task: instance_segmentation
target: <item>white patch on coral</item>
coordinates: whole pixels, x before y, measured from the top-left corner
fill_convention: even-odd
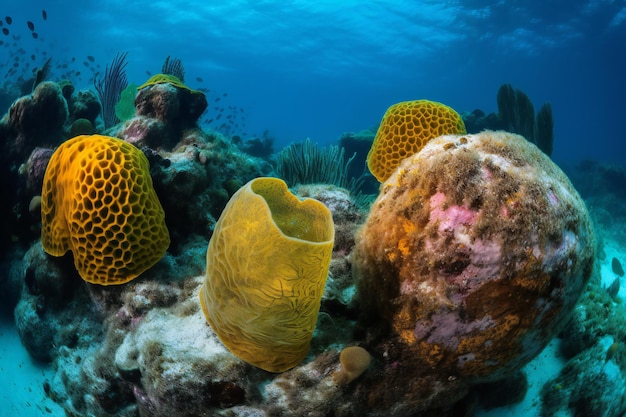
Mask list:
[[[137,327],[127,334],[123,342],[116,352],[115,362],[121,369],[127,369],[132,366],[141,367],[145,350],[144,347],[151,343],[157,342],[162,348],[163,366],[162,377],[179,376],[186,373],[192,375],[191,368],[193,364],[205,362],[217,365],[222,363],[226,366],[234,361],[240,361],[228,351],[208,324],[201,310],[187,316],[179,316],[164,308],[154,308],[145,315]]]

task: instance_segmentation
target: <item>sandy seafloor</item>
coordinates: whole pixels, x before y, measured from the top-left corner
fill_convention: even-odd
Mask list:
[[[23,417],[56,416],[65,417],[62,407],[46,397],[43,386],[45,381],[50,381],[53,373],[51,366],[34,361],[22,346],[14,324],[5,319],[0,321],[0,417],[18,416]],[[526,365],[525,370],[528,380],[528,390],[523,401],[516,404],[489,410],[478,410],[476,417],[515,417],[520,416],[531,417],[539,415],[540,390],[544,383],[558,374],[564,363],[558,356],[558,339],[554,339],[533,361]],[[604,240],[604,251],[606,256],[600,262],[603,286],[607,286],[616,278],[611,269],[611,261],[614,256],[623,261],[626,259],[626,247],[610,240]],[[626,299],[626,277],[623,276],[619,296],[622,300]]]

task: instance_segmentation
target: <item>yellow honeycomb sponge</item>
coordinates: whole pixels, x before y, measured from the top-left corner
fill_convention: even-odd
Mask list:
[[[443,104],[427,100],[416,100],[398,103],[389,107],[382,120],[367,158],[368,167],[372,173],[380,182],[384,182],[396,169],[404,159],[418,152],[429,141],[439,136],[450,134],[466,134],[464,123],[460,115],[453,109]]]
[[[149,172],[149,164],[143,153],[131,144],[115,138],[98,135],[82,135],[64,142],[52,155],[44,176],[41,205],[42,221],[42,244],[45,252],[53,256],[62,256],[70,249],[73,253],[75,265],[81,277],[87,282],[104,285],[121,284],[130,281],[155,264],[164,254],[170,242],[169,235],[164,219],[164,212],[155,192]]]
[[[315,326],[330,263],[334,239],[334,227],[330,211],[319,201],[311,199],[300,200],[289,191],[284,181],[276,178],[258,178],[246,184],[233,195],[218,221],[208,247],[206,277],[200,293],[200,302],[207,320],[226,347],[234,354],[246,362],[270,372],[282,372],[298,364],[307,354]]]

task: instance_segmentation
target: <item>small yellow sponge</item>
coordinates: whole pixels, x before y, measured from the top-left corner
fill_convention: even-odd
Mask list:
[[[384,182],[396,169],[404,159],[418,152],[430,140],[443,135],[452,134],[466,134],[464,123],[460,115],[453,109],[443,104],[427,100],[416,100],[398,103],[390,107],[384,115],[367,158],[368,167],[372,173],[380,182]]]
[[[299,363],[307,354],[315,327],[332,253],[334,238],[334,227],[330,211],[321,202],[311,199],[300,200],[289,191],[284,181],[276,178],[258,178],[251,181],[234,194],[218,220],[207,251],[207,268],[205,281],[200,293],[200,302],[207,320],[225,346],[234,354],[248,363],[270,372],[286,371]]]
[[[170,242],[162,207],[153,188],[148,161],[142,152],[131,144],[115,138],[98,135],[82,135],[64,142],[52,155],[44,176],[41,205],[42,221],[42,244],[46,253],[55,256],[62,256],[70,249],[73,253],[75,265],[81,277],[87,282],[104,285],[121,284],[130,281],[155,264],[164,254]]]
[[[143,84],[136,89],[141,90],[147,87],[158,84],[168,83],[179,89],[184,89],[188,90],[192,93],[199,94],[205,94],[198,90],[193,90],[183,83],[180,79],[173,75],[169,74],[156,74],[151,77]]]

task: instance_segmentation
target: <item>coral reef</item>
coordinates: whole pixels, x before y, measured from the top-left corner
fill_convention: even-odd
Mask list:
[[[53,82],[46,81],[39,84],[32,94],[20,98],[13,103],[8,112],[2,119],[0,123],[7,126],[8,138],[11,142],[10,146],[4,145],[12,160],[23,161],[36,146],[53,146],[65,138],[64,126],[69,114],[67,103],[58,84]]]
[[[181,246],[193,235],[206,239],[211,235],[216,221],[230,197],[234,192],[251,179],[269,173],[271,167],[264,161],[241,153],[235,146],[220,135],[203,133],[200,129],[191,129],[185,131],[181,140],[170,152],[162,149],[158,152],[148,148],[142,148],[149,158],[154,185],[167,217],[167,222],[172,242],[169,250],[177,254]]]
[[[456,398],[449,391],[459,393],[458,384],[494,380],[516,371],[538,353],[556,333],[573,308],[592,271],[594,242],[590,221],[584,204],[562,171],[534,146],[519,136],[502,132],[484,132],[478,135],[444,136],[432,141],[419,153],[407,159],[384,184],[380,194],[359,237],[353,258],[362,306],[389,326],[389,336],[382,335],[376,350],[387,354],[389,363],[396,363],[380,381],[383,385],[392,377],[401,385],[409,387],[394,395],[377,398],[383,407],[410,395],[418,399],[437,392],[438,400]],[[422,374],[436,381],[437,388],[416,384]]]
[[[125,113],[129,118],[106,132],[136,146],[131,153],[142,154],[142,185],[152,182],[167,220],[171,243],[161,260],[124,285],[102,286],[85,282],[75,268],[76,254],[50,258],[45,252],[48,217],[43,216],[44,244],[34,241],[39,226],[38,203],[43,200],[44,215],[50,210],[45,195],[38,197],[54,147],[73,134],[101,132],[100,102],[92,91],[75,92],[70,82],[40,83],[38,87],[53,93],[32,120],[56,120],[54,136],[44,136],[20,121],[36,92],[22,99],[22,111],[4,116],[0,129],[4,150],[7,189],[13,194],[1,208],[9,224],[16,211],[26,232],[16,233],[27,245],[4,253],[8,279],[1,299],[5,309],[13,308],[21,340],[34,358],[52,363],[56,373],[43,389],[72,416],[305,416],[443,416],[470,415],[475,400],[493,406],[516,400],[525,391],[525,383],[515,384],[513,396],[493,395],[493,384],[520,382],[519,369],[559,330],[569,367],[542,394],[545,414],[588,402],[582,385],[588,383],[601,399],[624,380],[623,307],[594,279],[576,309],[571,309],[590,273],[593,255],[592,236],[583,204],[563,174],[532,146],[504,132],[433,140],[390,177],[361,234],[355,234],[366,218],[357,196],[330,184],[299,184],[292,191],[299,198],[313,198],[325,204],[333,218],[334,244],[325,239],[325,252],[303,267],[295,265],[293,254],[267,231],[256,247],[241,228],[232,227],[226,243],[240,242],[239,247],[211,255],[207,239],[222,240],[226,226],[216,222],[230,198],[240,200],[239,189],[256,177],[272,175],[271,137],[246,141],[200,130],[196,122],[207,107],[205,94],[184,85],[178,59],[167,60],[163,71],[176,74],[159,74],[127,95]],[[253,287],[272,303],[254,320],[267,318],[283,328],[267,331],[275,344],[283,333],[292,341],[306,341],[298,347],[275,346],[249,360],[221,332],[207,323],[207,313],[217,302],[205,302],[209,269],[236,256],[241,263],[264,264],[274,272]],[[317,180],[345,186],[362,174],[373,132],[345,135],[327,171],[337,173]],[[316,269],[315,285],[290,290],[291,282],[276,283],[279,258],[288,258],[288,270]],[[615,415],[623,404],[622,397],[591,402],[590,411]],[[236,218],[246,224],[263,218],[247,199]],[[583,379],[574,381],[580,357],[598,365]],[[287,212],[273,207],[267,221],[288,228]],[[259,359],[278,357],[288,365],[254,367]],[[225,314],[240,328],[236,316],[246,309],[240,305]],[[450,115],[435,104],[421,115]],[[103,175],[103,191],[109,191],[116,175]],[[615,381],[593,385],[592,376],[615,377]],[[476,125],[490,118],[474,111]],[[411,119],[393,127],[410,130]],[[267,206],[272,198],[255,189]],[[281,256],[264,255],[272,248]],[[113,170],[109,156],[104,168]],[[92,216],[69,214],[68,219]],[[309,219],[298,222],[315,228]],[[75,141],[60,145],[61,152]],[[378,182],[367,189],[376,193]]]
[[[20,275],[22,287],[21,296],[14,312],[18,332],[25,347],[34,358],[47,362],[53,359],[58,353],[59,347],[75,348],[79,342],[90,341],[101,329],[100,320],[84,287],[77,285],[80,280],[74,270],[63,263],[55,262],[45,254],[40,243],[36,243],[25,253]]]
[[[344,345],[354,345],[356,320],[354,297],[346,256],[351,246],[334,251],[329,280],[339,279],[333,288],[341,291],[341,296],[326,290],[309,357],[287,373],[271,374],[246,364],[228,351],[206,321],[198,301],[207,242],[188,235],[175,256],[167,253],[162,261],[136,279],[122,286],[101,286],[82,283],[69,258],[54,259],[46,256],[39,243],[24,260],[22,282],[26,282],[16,317],[24,343],[38,357],[52,361],[57,370],[55,378],[44,386],[48,395],[63,406],[69,415],[171,416],[221,415],[298,416],[302,412],[321,416],[333,409],[346,416],[366,412],[366,386],[376,377],[373,364],[368,371],[349,384],[337,385],[334,377],[342,372],[338,349]],[[342,222],[346,243],[356,226],[350,219],[360,219],[358,210],[344,190],[327,186],[303,186],[307,192],[324,200],[333,211],[333,217]],[[59,289],[47,289],[52,284]]]
[[[558,376],[544,385],[541,394],[541,417],[562,415],[585,416],[593,416],[616,417],[623,416],[626,409],[626,394],[624,390],[626,379],[624,364],[612,360],[611,349],[618,344],[609,338],[597,341],[592,348],[585,350],[567,363]],[[621,356],[626,353],[622,347]]]
[[[197,129],[197,120],[206,109],[208,104],[205,95],[200,91],[190,89],[174,76],[163,74],[157,74],[138,88],[138,92],[135,98],[135,117],[128,120],[109,133],[114,136],[122,138],[140,147],[163,147],[169,149],[180,142],[188,130]]]
[[[98,135],[76,137],[63,143],[51,157],[44,177],[41,208],[42,218],[42,230],[41,241],[46,252],[54,256],[62,256],[70,249],[73,253],[76,268],[84,280],[102,285],[121,284],[132,280],[154,264],[162,257],[170,243],[169,235],[165,222],[163,209],[153,188],[147,159],[139,149],[119,139]]]
[[[331,257],[334,239],[334,230],[331,213],[321,202],[311,199],[301,201],[289,192],[284,181],[270,177],[252,180],[234,194],[218,221],[208,247],[206,280],[200,294],[200,301],[207,320],[230,351],[247,362],[267,371],[282,372],[298,364],[307,354],[315,326]]]
[[[620,165],[610,164],[605,164],[595,161],[585,160],[572,167],[566,167],[566,171],[579,192],[586,202],[597,227],[601,233],[599,234],[617,242],[626,242],[626,227],[617,227],[613,225],[626,223],[626,208],[624,202],[626,198],[626,168]]]
[[[371,148],[367,157],[368,166],[373,175],[381,182],[385,181],[404,159],[418,152],[428,141],[441,135],[450,134],[462,134],[466,132],[463,121],[458,113],[451,108],[443,104],[426,100],[417,100],[398,103],[388,108],[382,120]]]

